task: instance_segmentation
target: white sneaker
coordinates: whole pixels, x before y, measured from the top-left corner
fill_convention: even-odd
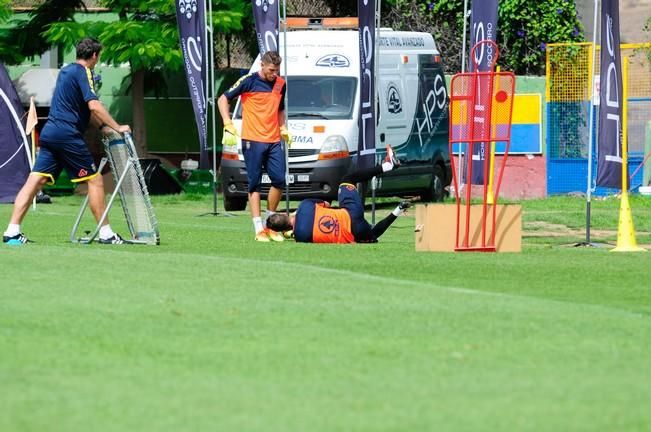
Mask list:
[[[13,236],[9,236],[3,235],[3,243],[5,243],[9,245],[19,245],[33,242],[27,238],[23,233],[19,233]]]
[[[127,240],[124,240],[119,234],[115,233],[114,234],[113,236],[106,239],[101,239],[101,238],[97,241],[101,244],[131,244],[131,242]]]

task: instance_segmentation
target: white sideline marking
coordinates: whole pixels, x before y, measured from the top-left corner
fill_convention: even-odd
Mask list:
[[[172,252],[167,254],[155,255],[154,258],[182,256],[187,257],[191,256],[218,261],[218,265],[223,265],[227,260],[257,265],[264,264],[276,265],[301,269],[308,269],[328,273],[349,276],[364,280],[387,282],[394,285],[410,286],[415,287],[437,288],[451,292],[476,296],[482,296],[521,301],[525,299],[534,302],[548,303],[568,307],[573,306],[601,310],[615,314],[638,318],[648,319],[650,314],[643,312],[630,311],[625,309],[598,304],[586,303],[568,300],[567,301],[542,298],[533,296],[512,294],[440,285],[432,283],[419,282],[374,275],[346,270],[327,268],[308,264],[294,263],[282,261],[263,260],[217,255],[208,255],[193,253],[185,254]],[[122,248],[96,248],[87,250],[93,250],[103,254],[105,253],[127,255],[133,255],[142,258],[144,253],[132,252]],[[59,246],[50,246],[57,248]]]
[[[278,261],[256,260],[245,258],[219,256],[219,259],[223,261],[228,259],[245,263],[258,265],[262,263],[287,267],[292,266],[301,269],[307,269],[347,276],[352,276],[363,280],[380,281],[395,285],[399,285],[426,288],[437,288],[456,293],[478,296],[483,296],[522,301],[523,299],[566,306],[578,306],[597,309],[602,309],[609,312],[631,316],[639,318],[648,318],[648,314],[597,304],[557,300],[524,295],[520,295],[497,292],[477,290],[466,288],[454,287],[422,282],[406,280],[355,272],[348,270],[332,269],[308,264],[292,263],[288,263],[284,261]]]

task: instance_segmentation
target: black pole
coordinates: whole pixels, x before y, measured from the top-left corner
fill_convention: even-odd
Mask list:
[[[217,175],[216,168],[216,147],[215,140],[213,140],[213,175],[212,179],[213,193],[213,213],[217,215],[217,183],[216,179]],[[215,133],[214,129],[213,131],[213,135]]]
[[[206,29],[206,39],[205,43],[206,53],[206,62],[209,66],[206,71],[206,101],[210,106],[211,110],[212,128],[212,174],[213,208],[212,212],[202,214],[201,216],[209,215],[216,216],[225,216],[229,217],[234,215],[227,212],[220,214],[217,210],[217,164],[216,153],[217,145],[216,140],[215,83],[214,71],[215,65],[214,35],[213,31],[212,8],[212,2],[208,1],[209,10],[208,8],[209,23],[205,23]],[[228,39],[227,40],[227,50],[229,50]],[[209,34],[209,39],[207,36]]]

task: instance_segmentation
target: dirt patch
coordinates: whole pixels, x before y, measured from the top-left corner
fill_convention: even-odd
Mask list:
[[[528,237],[557,237],[580,236],[585,234],[585,228],[580,229],[570,228],[562,224],[556,224],[540,221],[535,221],[533,222],[525,222],[523,225],[524,235]],[[617,235],[617,230],[600,230],[590,229],[591,234],[600,237],[611,237]]]
[[[581,238],[585,236],[585,228],[577,229],[568,227],[562,224],[556,224],[540,221],[526,222],[523,225],[523,237],[536,238],[553,238],[572,237]],[[615,246],[615,240],[617,236],[617,230],[599,230],[591,229],[590,233],[593,241],[599,242],[608,239],[608,243],[613,247]],[[643,235],[650,235],[651,232],[645,231],[636,231],[636,236]],[[651,251],[651,244],[642,244],[637,245]]]

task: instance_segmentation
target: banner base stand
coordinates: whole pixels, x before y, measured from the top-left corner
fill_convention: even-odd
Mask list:
[[[197,215],[198,217],[209,216],[213,216],[232,217],[236,217],[237,215],[225,212],[224,213],[218,212],[206,212],[208,213],[204,213]]]
[[[609,244],[605,243],[601,243],[587,242],[583,241],[585,242],[579,242],[572,245],[572,247],[582,247],[601,248],[612,248],[613,246]]]

